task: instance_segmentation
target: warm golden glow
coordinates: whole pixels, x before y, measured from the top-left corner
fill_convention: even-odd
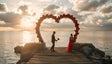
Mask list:
[[[23,44],[21,45],[25,45],[26,43],[30,43],[31,41],[31,37],[32,39],[30,32],[26,31],[23,31]]]
[[[32,17],[24,17],[22,20],[21,25],[22,27],[27,28],[32,28],[34,26],[34,22],[32,22],[36,20],[32,19]]]

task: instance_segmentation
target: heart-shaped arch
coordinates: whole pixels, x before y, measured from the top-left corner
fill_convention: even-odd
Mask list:
[[[45,15],[44,15],[41,17],[40,18],[36,24],[36,28],[34,29],[36,29],[37,37],[39,38],[39,42],[44,43],[44,42],[41,36],[40,31],[40,25],[43,20],[47,18],[51,18],[55,20],[55,22],[59,23],[60,19],[64,18],[68,18],[72,20],[74,24],[74,26],[77,28],[73,31],[75,32],[74,35],[74,42],[76,42],[77,36],[79,33],[79,28],[80,30],[78,22],[75,18],[76,17],[72,17],[74,16],[69,14],[64,14],[57,17],[52,15],[53,14],[47,15],[49,14]]]

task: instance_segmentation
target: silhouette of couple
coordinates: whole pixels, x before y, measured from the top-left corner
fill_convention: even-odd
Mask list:
[[[51,38],[52,45],[50,49],[51,52],[55,52],[54,48],[55,46],[55,41],[57,41],[59,40],[59,38],[56,40],[55,38],[55,34],[56,32],[54,30]],[[72,51],[73,47],[73,41],[74,39],[72,34],[71,34],[69,39],[69,43],[67,49],[68,52]]]

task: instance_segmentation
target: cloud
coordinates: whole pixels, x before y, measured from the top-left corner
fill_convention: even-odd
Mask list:
[[[74,6],[73,7],[74,10],[81,11],[96,11],[97,8],[102,5],[106,3],[108,0],[68,0],[72,3],[73,3]]]
[[[78,20],[80,24],[81,29],[82,27],[98,29],[106,30],[106,28],[109,30],[111,30],[112,26],[111,17],[112,19],[112,15],[111,11],[112,13],[111,7],[112,9],[111,4],[109,1],[111,0],[106,1],[108,0],[88,0],[90,1],[86,0],[81,1],[83,0],[68,0],[74,4],[72,9],[73,9],[72,13]],[[100,10],[101,13],[99,13]],[[92,12],[93,11],[95,12]],[[102,13],[104,14],[101,14]]]
[[[112,30],[111,27],[112,29],[112,24],[111,17],[112,19],[112,14],[105,15],[103,16],[98,13],[94,14],[92,14],[85,17],[85,20],[81,21],[80,24],[81,25],[84,27],[88,28],[92,28],[100,30]]]
[[[65,6],[52,4],[53,5],[48,5],[45,9],[44,7],[43,14],[52,14],[58,16],[65,13],[66,14],[69,12],[68,9],[69,11],[68,7]]]
[[[35,10],[30,9],[28,5],[22,5],[18,7],[18,11],[21,11],[22,13],[22,15],[27,16],[35,16],[36,14],[37,13],[33,11]]]
[[[73,15],[77,20],[82,21],[82,19],[83,19],[81,15],[80,16],[78,11],[71,10],[73,9],[69,9],[67,10],[69,14]]]
[[[1,12],[0,10],[0,26],[6,26],[6,27],[18,25],[20,24],[22,19],[26,16],[36,16],[36,12],[35,14],[32,10],[30,10],[29,6],[33,8],[38,12],[37,17],[40,17],[42,15],[42,11],[43,9],[43,14],[52,14],[56,16],[58,16],[65,13],[66,14],[68,13],[73,15],[77,19],[80,24],[80,28],[82,27],[93,28],[97,28],[99,27],[103,29],[104,28],[106,28],[111,27],[112,21],[111,23],[112,19],[111,21],[112,15],[112,9],[111,11],[112,6],[109,1],[111,0],[64,0],[66,1],[57,0],[59,1],[55,0],[45,1],[43,0],[35,2],[34,0],[31,1],[29,1],[21,2],[17,9],[18,9],[16,13],[15,11],[9,11]],[[69,24],[67,23],[65,24],[59,24],[58,28],[59,27],[69,27],[73,24]],[[55,27],[53,23],[52,26],[53,27]],[[21,12],[22,13],[19,13],[17,12]],[[14,7],[10,8],[13,9],[13,8]],[[67,21],[65,20],[64,20],[62,21]],[[27,3],[26,5],[24,4]],[[46,22],[47,27],[49,24],[47,26],[47,24]],[[9,5],[8,7],[10,7]],[[46,3],[47,2],[49,3]],[[6,7],[6,4],[5,5]]]
[[[21,20],[23,16],[19,14],[12,12],[8,12],[4,13],[0,13],[0,20],[5,22],[6,24],[5,23],[4,27],[5,25],[10,26],[8,25],[13,26],[21,23]],[[3,26],[3,25],[2,25],[2,26]]]
[[[6,12],[7,10],[7,5],[4,3],[0,3],[0,12]]]
[[[61,6],[53,4],[49,5],[48,6],[44,8],[43,13],[44,14],[51,14],[55,15],[59,14],[61,11],[60,10]],[[58,12],[59,10],[59,13]]]
[[[74,13],[75,13],[74,16],[76,13],[77,12],[72,12],[74,11],[69,8],[65,6],[58,5],[52,4],[53,5],[48,5],[45,9],[44,7],[43,14],[50,14],[57,15],[58,16],[62,14],[66,14],[70,12],[71,14]]]
[[[87,28],[91,28],[94,29],[92,28],[97,29],[97,28],[100,29],[98,28],[105,30],[106,28],[111,30],[112,26],[111,27],[112,21],[111,23],[112,13],[108,10],[110,10],[111,6],[110,8],[111,5],[107,5],[110,3],[106,0],[88,0],[90,1],[86,0],[74,0],[71,2],[75,3],[77,4],[75,4],[72,6],[77,8],[75,9],[70,7],[59,5],[58,6],[58,7],[54,8],[47,6],[48,7],[44,9],[43,13],[44,12],[46,11],[47,13],[48,14],[52,14],[57,16],[61,14],[65,14],[63,13],[68,14],[66,13],[72,14],[75,18],[76,16],[76,18],[80,24],[80,28],[87,27]],[[107,6],[106,11],[109,11],[108,14],[102,14],[98,12],[101,10],[102,10],[104,5],[106,5]],[[67,25],[63,24],[62,26],[65,27],[70,27],[72,24]],[[57,6],[57,5],[58,4],[53,4],[53,6]],[[54,26],[54,24],[51,25]],[[90,12],[93,11],[95,12]],[[61,26],[57,26],[60,27],[61,27]],[[78,3],[76,3],[77,1]],[[84,4],[85,3],[87,4]],[[45,9],[46,9],[48,10],[46,10]],[[88,12],[85,12],[86,11]],[[107,26],[108,25],[110,26]]]
[[[23,5],[25,6],[20,6],[18,9],[22,11],[22,14],[21,14],[14,12],[10,12],[0,13],[0,21],[4,21],[5,24],[0,23],[0,26],[4,27],[2,26],[7,27],[13,27],[20,24],[22,19],[25,15],[29,15],[28,11],[27,13],[28,7],[29,6]]]
[[[22,5],[17,9],[22,11],[22,15],[30,15],[28,11],[28,6],[26,5]]]
[[[111,13],[112,11],[112,2],[111,4],[107,4],[109,5],[103,7],[100,11],[102,13]]]
[[[81,16],[77,13],[79,12],[75,11],[68,7],[59,5],[57,5],[59,6],[54,8],[53,7],[52,9],[52,5],[49,6],[48,6],[43,10],[43,14],[52,14],[56,16],[58,16],[62,14],[69,14],[67,13],[74,15],[72,16],[76,17],[77,20],[81,18]],[[48,21],[55,21],[53,22],[52,23],[44,22],[43,21],[42,28],[47,28],[45,27],[50,28],[74,28],[74,26],[73,22],[69,19],[66,18],[65,20],[65,18],[60,20],[61,22],[57,24],[55,22],[56,21],[52,20],[46,20]],[[57,6],[54,4],[53,6]],[[47,9],[47,10],[46,11],[46,9]],[[69,23],[69,21],[70,21],[70,22]]]
[[[13,11],[8,12],[0,13],[0,27],[16,27],[20,25],[22,21],[22,19],[26,16],[35,16],[37,14],[33,12],[32,13],[31,15],[28,10],[28,6],[26,5],[22,5],[18,7],[18,10],[19,10],[23,13],[22,14],[18,13],[18,11],[17,12]]]
[[[83,19],[81,15],[79,15],[80,12],[72,10],[72,8],[69,7],[66,7],[66,6],[61,6],[61,5],[58,5],[58,8],[56,7],[56,8],[51,8],[51,7],[49,8],[49,6],[43,10],[43,14],[53,14],[53,15],[58,16],[62,14],[68,14],[68,13],[72,15],[76,18],[76,20],[78,20],[78,22],[83,21]],[[58,27],[59,28],[60,27],[61,28],[61,27],[67,27],[70,28],[70,27],[73,27],[73,25],[72,24],[69,24],[69,22],[68,21],[71,21],[69,20],[67,21],[68,23],[66,23],[62,25],[62,24],[60,25],[60,23],[58,24],[59,26],[56,26],[54,24],[51,25],[52,27]],[[57,5],[54,4],[53,6],[57,6]],[[67,19],[65,19],[63,21],[66,21]],[[43,24],[46,25],[47,23]],[[45,9],[48,9],[48,10],[45,10]],[[50,9],[50,11],[49,10]],[[67,24],[68,24],[68,25]],[[48,25],[47,25],[48,26]],[[65,26],[64,26],[65,25]]]
[[[55,9],[58,9],[59,7],[59,6],[52,4],[53,5],[48,5],[45,9],[44,7],[44,11],[51,11]]]
[[[27,12],[25,11],[29,8],[28,7],[27,5],[23,5],[18,8],[18,9],[22,10],[20,11]]]
[[[101,27],[106,30],[110,30],[111,29],[112,31],[112,23],[107,23]]]

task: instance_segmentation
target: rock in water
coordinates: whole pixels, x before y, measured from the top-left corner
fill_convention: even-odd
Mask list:
[[[23,49],[23,46],[17,46],[14,48],[14,52],[17,54],[20,54],[22,49]]]
[[[86,46],[85,45],[82,49],[84,54],[87,56],[89,56],[90,55],[92,51],[90,47]]]

